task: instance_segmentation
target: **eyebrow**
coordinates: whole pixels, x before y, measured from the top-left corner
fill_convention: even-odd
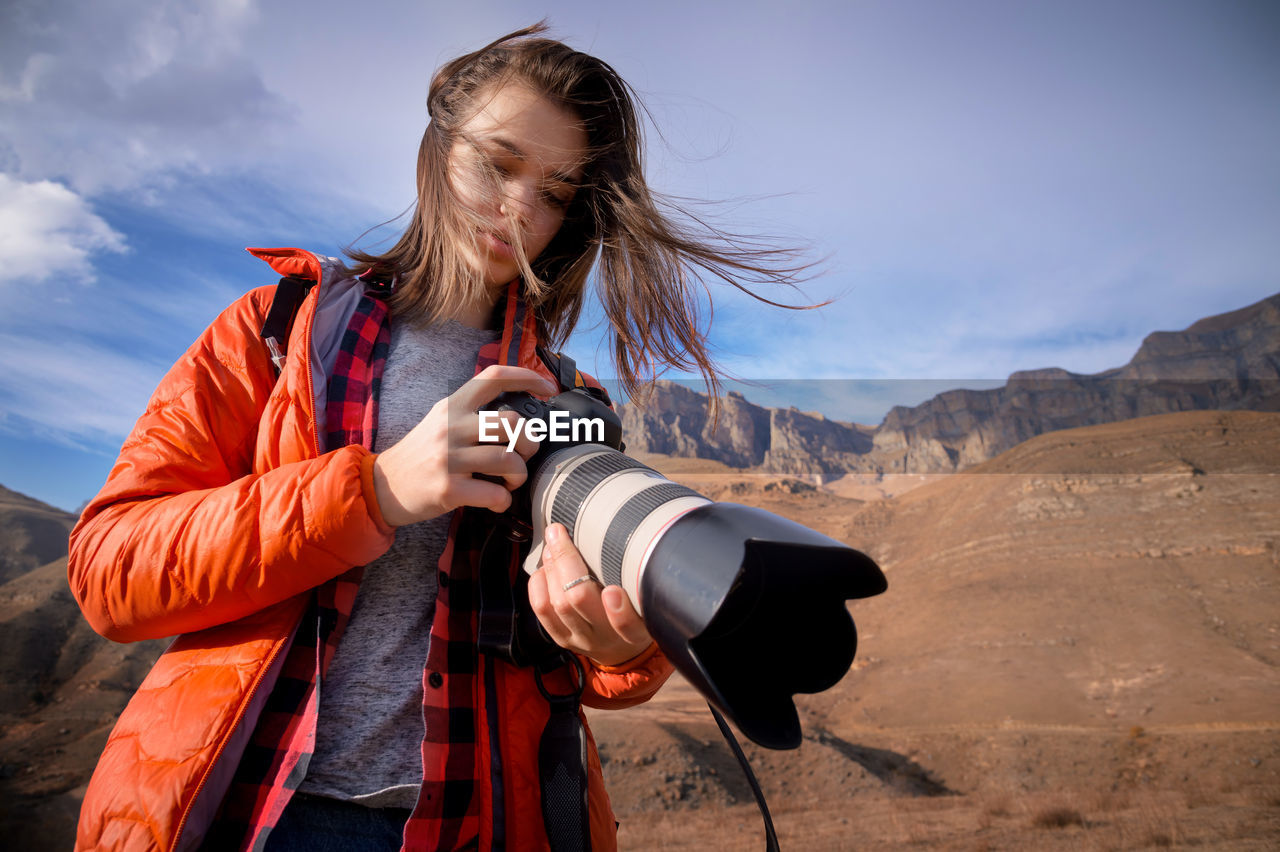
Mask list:
[[[494,136],[487,139],[517,158],[523,161],[528,159],[528,155],[512,141],[504,137]],[[550,178],[556,182],[568,185],[576,189],[582,187],[582,179],[565,172],[557,170],[551,173]]]

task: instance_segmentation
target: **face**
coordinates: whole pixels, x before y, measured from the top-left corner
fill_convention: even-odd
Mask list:
[[[480,220],[476,245],[464,244],[463,251],[471,265],[482,273],[485,286],[493,291],[519,275],[514,244],[518,237],[529,263],[533,263],[558,232],[583,176],[582,165],[588,140],[576,117],[524,85],[511,83],[480,99],[484,107],[460,126],[460,137],[449,153],[449,178],[463,204]]]

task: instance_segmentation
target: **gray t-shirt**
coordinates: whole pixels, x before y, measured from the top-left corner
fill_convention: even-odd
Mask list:
[[[421,743],[424,733],[422,681],[437,590],[437,563],[445,547],[452,514],[397,528],[393,545],[383,556],[366,567],[346,630],[321,688],[315,751],[300,791],[359,803],[374,807],[414,808],[421,782]],[[473,376],[479,347],[498,338],[498,333],[449,321],[428,327],[394,322],[380,392],[378,429],[373,450],[380,452],[400,441],[429,411],[436,402],[452,393]]]

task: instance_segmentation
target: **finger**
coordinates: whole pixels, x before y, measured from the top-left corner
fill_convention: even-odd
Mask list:
[[[526,461],[534,455],[542,443],[529,437],[524,425],[524,419],[517,412],[509,410],[497,411],[499,422],[488,430],[489,437],[497,434],[505,449],[510,449]],[[479,413],[475,415],[478,430],[481,422]],[[514,434],[516,440],[513,448],[510,440]]]
[[[611,585],[601,590],[601,598],[606,615],[615,632],[629,643],[648,645],[652,638],[645,624],[621,586]]]
[[[463,506],[489,509],[497,513],[505,512],[510,506],[512,501],[510,490],[502,485],[466,476],[451,476],[441,500],[450,510]]]
[[[549,566],[551,573],[547,584],[558,582],[562,585],[590,573],[586,563],[570,537],[565,526],[560,523],[552,523],[547,525],[544,531],[544,560],[549,553],[551,558]]]
[[[520,425],[520,417],[513,411],[498,411],[483,407],[478,411],[462,410],[458,402],[454,401],[449,408],[448,440],[452,447],[470,446],[478,444],[500,446],[505,450],[510,444],[513,432],[518,438],[523,436],[525,430]]]
[[[503,392],[522,391],[541,396],[552,396],[558,389],[533,370],[505,365],[491,365],[467,382],[451,396],[457,400],[461,411],[475,411],[490,402]]]
[[[506,412],[492,412],[483,408],[479,411],[461,410],[460,406],[451,406],[449,412],[449,441],[452,446],[467,446],[476,444],[501,446],[505,448],[511,438],[502,421]]]
[[[578,582],[570,587],[564,587],[592,573],[561,523],[548,525],[545,531],[544,561],[548,575],[546,580],[550,595],[552,606],[569,627],[583,627],[595,629],[608,623],[600,598],[599,587],[595,582]],[[551,557],[549,564],[545,563],[548,550]]]
[[[541,442],[535,440],[530,437],[522,426],[516,433],[518,437],[513,451],[518,454],[527,462],[537,451],[541,447]],[[514,418],[518,423],[520,419],[515,412],[505,411],[502,414]]]
[[[548,577],[547,562],[544,561],[542,568],[531,575],[528,584],[527,591],[530,607],[551,639],[562,646],[571,638],[571,633],[565,627],[555,612],[551,604]]]
[[[449,465],[450,473],[465,477],[478,474],[502,478],[508,490],[514,490],[524,484],[528,476],[528,471],[524,459],[515,453],[507,451],[505,447],[490,445],[480,445],[457,449],[450,454]]]

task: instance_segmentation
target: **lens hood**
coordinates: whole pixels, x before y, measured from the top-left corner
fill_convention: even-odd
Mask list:
[[[762,509],[729,503],[714,503],[695,508],[681,516],[655,544],[646,563],[640,587],[646,626],[678,671],[758,745],[775,749],[796,748],[803,738],[793,695],[823,691],[838,682],[850,668],[856,649],[856,629],[844,601],[878,595],[887,589],[886,578],[872,559],[845,544]]]

